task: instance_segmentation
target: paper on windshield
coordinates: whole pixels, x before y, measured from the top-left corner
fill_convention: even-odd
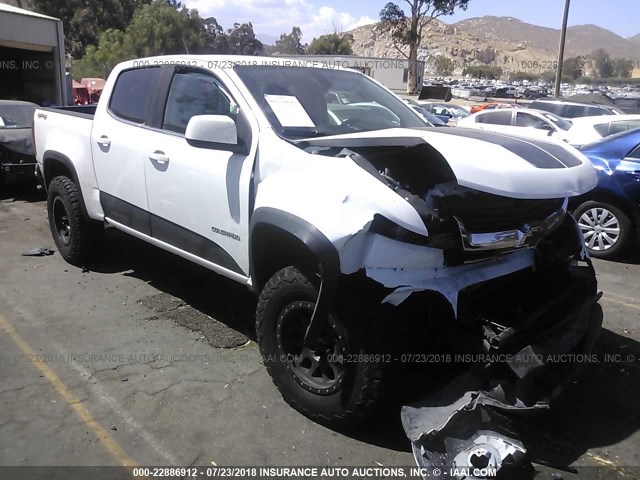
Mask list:
[[[265,94],[264,97],[273,111],[281,125],[284,127],[315,127],[315,125],[304,108],[295,96],[283,95],[273,95]]]

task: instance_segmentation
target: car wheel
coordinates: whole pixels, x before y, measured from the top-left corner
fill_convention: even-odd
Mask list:
[[[329,316],[320,339],[312,346],[304,346],[303,340],[314,310],[318,292],[316,287],[304,274],[294,267],[287,267],[276,273],[268,282],[261,293],[257,307],[256,323],[257,339],[265,365],[274,383],[287,403],[306,416],[321,423],[343,426],[353,424],[365,419],[377,411],[382,404],[384,383],[384,357],[376,354],[369,348],[372,332],[360,327],[355,317],[341,318],[333,312]]]
[[[633,234],[631,221],[625,213],[613,205],[595,201],[589,201],[582,204],[575,210],[574,215],[584,236],[586,246],[591,256],[599,258],[612,258],[622,253],[632,239]]]
[[[58,250],[63,258],[69,263],[78,266],[83,266],[86,261],[100,249],[102,242],[103,224],[87,217],[82,208],[80,195],[77,187],[72,180],[64,176],[57,176],[50,182],[47,200],[47,205],[50,229]]]

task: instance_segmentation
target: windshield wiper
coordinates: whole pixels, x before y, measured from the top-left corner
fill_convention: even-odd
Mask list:
[[[329,133],[319,131],[315,128],[309,127],[282,127],[281,134],[285,136],[294,136],[302,138],[307,138],[325,136]]]

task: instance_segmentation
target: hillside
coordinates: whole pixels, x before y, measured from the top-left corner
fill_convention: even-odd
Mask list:
[[[560,30],[532,25],[511,17],[500,17],[486,16],[461,21],[450,25],[436,19],[425,30],[419,52],[420,57],[427,58],[433,55],[445,55],[454,61],[457,74],[467,65],[493,63],[502,68],[505,73],[516,71],[530,71],[536,73],[552,69],[557,53]],[[589,54],[598,48],[603,48],[609,52],[612,57],[623,57],[630,60],[640,61],[640,35],[627,39],[594,25],[568,27],[565,57]],[[382,34],[376,29],[376,25],[367,25],[351,31],[354,39],[352,46],[355,55],[385,57],[402,57],[388,35]]]

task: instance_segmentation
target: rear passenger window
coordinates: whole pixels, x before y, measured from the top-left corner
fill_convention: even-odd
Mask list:
[[[628,131],[630,126],[628,121],[621,121],[619,122],[612,122],[610,126],[609,135],[613,135],[617,133],[622,133],[620,132]]]
[[[587,110],[584,106],[574,105],[566,105],[564,113],[559,116],[563,116],[567,118],[577,118],[587,116]],[[600,115],[603,113],[599,112],[592,115]]]
[[[606,115],[610,113],[605,109],[597,107],[588,107],[587,112],[587,116],[597,116]]]
[[[156,68],[144,68],[140,69],[127,70],[120,73],[117,79],[111,96],[109,108],[116,115],[124,119],[140,123],[145,121],[155,78],[155,74],[160,70]]]
[[[530,106],[530,108],[542,110],[550,112],[550,113],[559,114],[561,113],[562,105],[552,103],[548,102],[533,102]]]
[[[169,130],[181,133],[185,133],[188,122],[194,115],[224,115],[231,116],[237,112],[237,106],[230,100],[230,96],[225,93],[215,78],[207,73],[194,71],[177,72],[173,78],[169,93],[164,117],[163,128]]]
[[[613,135],[618,133],[625,132],[631,130],[640,129],[640,120],[622,120],[620,121],[613,121],[610,123],[610,127],[608,135]]]
[[[498,125],[511,125],[512,115],[512,109],[506,109],[498,111],[488,112],[482,116],[480,123],[484,123]]]
[[[533,115],[523,112],[517,112],[516,117],[516,126],[525,127],[532,127],[537,129],[546,130],[552,129],[552,127],[546,122],[538,118]]]
[[[609,135],[609,130],[610,124],[608,123],[604,123],[602,124],[594,125],[594,128],[601,137],[605,137]]]

